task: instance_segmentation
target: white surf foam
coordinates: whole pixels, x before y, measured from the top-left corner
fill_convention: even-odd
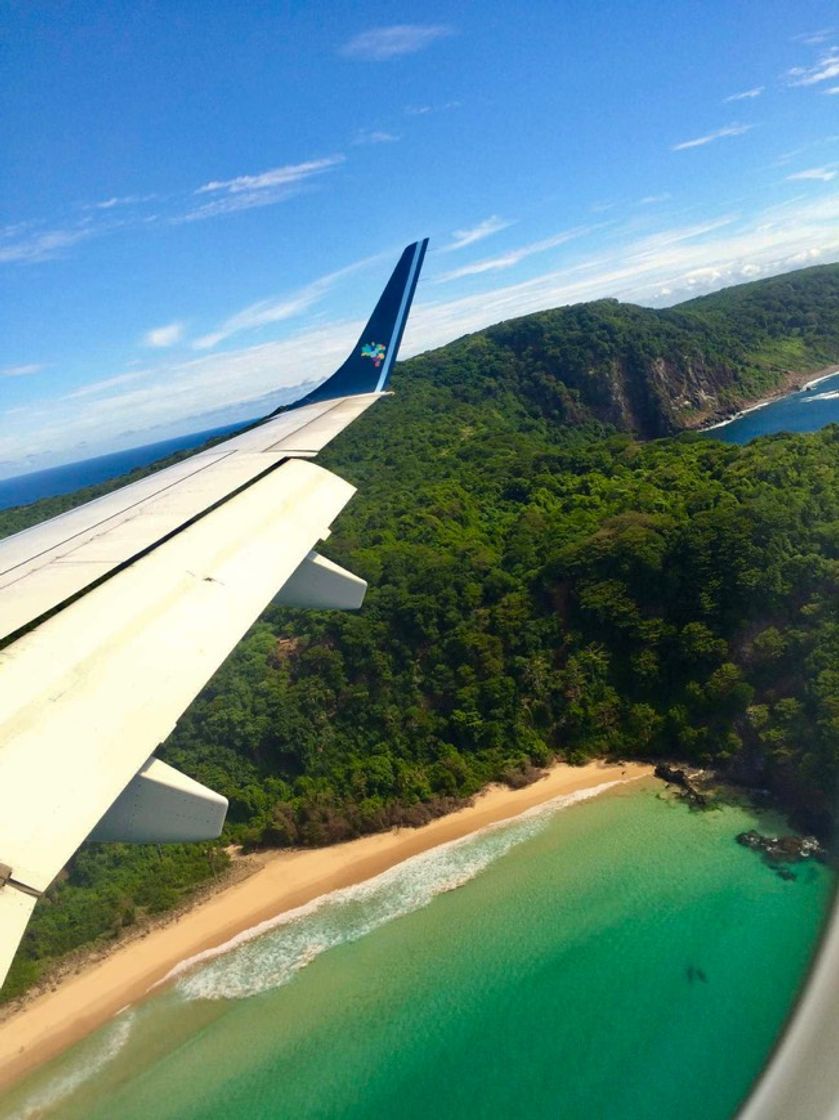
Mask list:
[[[353,942],[385,924],[428,905],[438,895],[466,884],[516,845],[540,832],[554,812],[587,800],[620,783],[621,779],[605,782],[593,788],[559,796],[508,820],[497,822],[457,840],[448,842],[404,861],[368,881],[332,892],[248,929],[222,945],[184,961],[168,974],[164,981],[179,977],[174,992],[186,999],[240,999],[284,985],[321,954],[341,944]]]
[[[839,399],[839,390],[833,390],[812,395],[802,398],[809,403],[820,401]]]
[[[71,1095],[84,1083],[97,1075],[113,1060],[126,1044],[132,1031],[136,1015],[135,1011],[127,1010],[116,1017],[103,1032],[95,1036],[95,1041],[83,1045],[75,1052],[69,1068],[61,1070],[42,1088],[35,1089],[13,1113],[7,1115],[10,1120],[35,1120],[48,1114]]]

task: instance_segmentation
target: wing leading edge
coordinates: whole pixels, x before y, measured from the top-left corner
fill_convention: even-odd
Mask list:
[[[217,446],[0,543],[0,981],[1,985],[36,900],[86,837],[132,840],[208,839],[219,834],[226,809],[225,799],[153,758],[153,751],[274,595],[291,605],[353,609],[360,606],[367,584],[312,551],[355,491],[345,481],[307,461],[383,394],[398,351],[427,244],[423,240],[405,249],[360,339],[343,365],[322,385],[296,405]]]

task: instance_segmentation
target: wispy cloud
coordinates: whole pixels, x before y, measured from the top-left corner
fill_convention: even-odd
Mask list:
[[[665,227],[651,235],[627,239],[628,231],[613,227],[610,242],[595,255],[589,252],[528,280],[453,299],[428,299],[428,286],[412,312],[401,354],[406,357],[499,321],[546,308],[608,296],[658,306],[749,279],[839,259],[839,196],[823,194],[816,198],[796,199],[761,211],[747,219],[730,215],[685,227]],[[156,425],[182,422],[188,432],[191,418],[212,409],[251,400],[266,392],[323,378],[342,360],[364,322],[346,320],[310,326],[280,341],[162,364],[154,370],[140,371],[133,382],[98,383],[97,390],[58,409],[52,399],[31,404],[0,430],[0,461],[20,463],[27,455],[63,448],[65,460],[80,457],[76,450],[83,441],[100,448],[131,427],[133,440]]]
[[[675,144],[671,146],[671,151],[678,151],[690,149],[706,145],[719,139],[741,135],[749,131],[753,126],[749,124],[732,124],[702,136]]]
[[[283,201],[298,192],[305,181],[333,169],[345,161],[346,157],[340,153],[332,156],[279,167],[254,175],[242,175],[226,180],[211,181],[194,190],[195,195],[219,195],[216,198],[172,220],[178,222],[202,220],[224,214],[269,205]]]
[[[427,115],[433,113],[447,111],[460,108],[462,105],[461,101],[454,100],[436,105],[431,104],[409,105],[403,109],[405,115],[414,117]]]
[[[83,208],[87,210],[111,210],[115,208],[124,206],[135,205],[155,200],[158,196],[154,194],[148,194],[144,195],[132,194],[134,195],[116,196],[97,202],[86,204]]]
[[[453,29],[446,25],[434,25],[402,24],[374,29],[358,34],[340,47],[338,52],[343,56],[364,61],[382,61],[423,50],[437,40],[453,35]]]
[[[513,267],[528,257],[547,251],[589,233],[593,227],[580,227],[559,233],[549,238],[528,244],[493,258],[488,258],[466,265],[443,274],[436,279],[439,284],[469,276],[495,271],[504,270]]]
[[[315,283],[288,297],[277,299],[267,299],[253,303],[223,321],[218,328],[196,339],[192,344],[194,349],[201,350],[211,349],[220,343],[239,333],[290,319],[307,310],[323,296],[327,286],[321,286]]]
[[[826,94],[831,95],[839,95],[839,85],[830,87],[822,91]]]
[[[795,67],[788,71],[786,77],[790,86],[810,86],[839,76],[839,48],[832,47],[820,57],[817,63],[809,67]]]
[[[836,170],[832,170],[826,167],[820,167],[803,170],[786,176],[787,180],[793,181],[808,180],[812,180],[828,182],[835,178],[837,174]]]
[[[208,350],[235,335],[275,323],[287,321],[306,311],[324,297],[339,280],[359,270],[379,258],[367,257],[343,268],[325,275],[292,293],[282,296],[258,301],[247,306],[226,319],[214,330],[196,339],[192,345],[195,350]]]
[[[758,86],[729,96],[724,99],[724,103],[727,103],[753,99],[759,97],[765,90],[765,86]]]
[[[802,33],[793,37],[793,41],[812,46],[820,45],[827,41],[834,33],[833,28],[825,28],[817,31]]]
[[[512,221],[503,219],[496,215],[493,215],[470,228],[454,230],[451,235],[452,240],[449,244],[442,247],[439,252],[450,252],[464,248],[513,225]]]
[[[156,194],[136,194],[112,197],[79,205],[85,216],[61,228],[47,228],[44,221],[17,222],[0,229],[0,264],[14,262],[39,262],[62,256],[68,249],[84,241],[123,230],[144,228],[162,222],[177,224],[202,220],[242,210],[265,206],[280,202],[304,189],[307,181],[339,166],[347,157],[339,153],[327,157],[274,168],[261,173],[208,182],[189,192],[180,192],[162,197]],[[145,213],[141,205],[154,200],[161,201],[160,213]],[[382,132],[370,134],[365,142],[373,143],[396,138]],[[207,195],[208,201],[197,203],[196,199]]]
[[[178,320],[152,329],[143,335],[143,345],[152,348],[168,348],[182,339],[184,332],[184,324]]]
[[[659,194],[649,195],[645,196],[639,200],[639,205],[654,205],[662,203],[671,199],[672,195],[668,192],[663,192]]]
[[[149,375],[149,371],[145,370],[125,373],[96,381],[83,386],[59,398],[63,401],[71,401],[86,398],[100,396],[117,387],[129,384]]]
[[[45,368],[44,364],[34,363],[28,363],[0,368],[0,377],[15,377],[28,376],[39,372]]]
[[[339,154],[334,156],[278,167],[256,175],[241,175],[228,180],[210,182],[198,188],[194,193],[201,194],[224,191],[233,194],[273,188],[295,183],[329,169],[344,161],[345,156]]]
[[[11,237],[0,242],[0,262],[40,262],[60,256],[63,251],[95,234],[95,228],[88,226],[78,226],[73,228],[46,230],[17,238]]]
[[[353,145],[372,145],[396,142],[401,138],[397,135],[384,130],[368,130],[362,129],[357,132],[352,141]]]

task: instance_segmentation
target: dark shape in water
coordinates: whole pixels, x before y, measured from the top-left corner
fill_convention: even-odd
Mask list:
[[[696,786],[694,778],[689,775],[686,770],[673,767],[665,763],[660,763],[655,768],[655,776],[670,784],[678,786],[682,790],[681,797],[693,807],[704,808],[708,806],[708,799]]]
[[[766,861],[771,865],[782,863],[793,863],[812,858],[824,862],[826,858],[826,851],[816,837],[791,835],[781,836],[765,836],[754,830],[739,833],[736,838],[739,844],[761,853]]]

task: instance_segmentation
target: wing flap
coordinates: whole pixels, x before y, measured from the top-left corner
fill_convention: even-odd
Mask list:
[[[0,705],[3,780],[0,784],[0,862],[10,865],[14,879],[42,891],[172,728],[180,715],[280,587],[299,566],[355,491],[349,484],[309,462],[292,459],[218,509],[35,628],[0,653],[3,690]]]
[[[278,417],[193,458],[47,523],[0,541],[0,641],[11,636],[198,517],[288,459],[314,454],[382,396],[370,395],[312,405]]]

